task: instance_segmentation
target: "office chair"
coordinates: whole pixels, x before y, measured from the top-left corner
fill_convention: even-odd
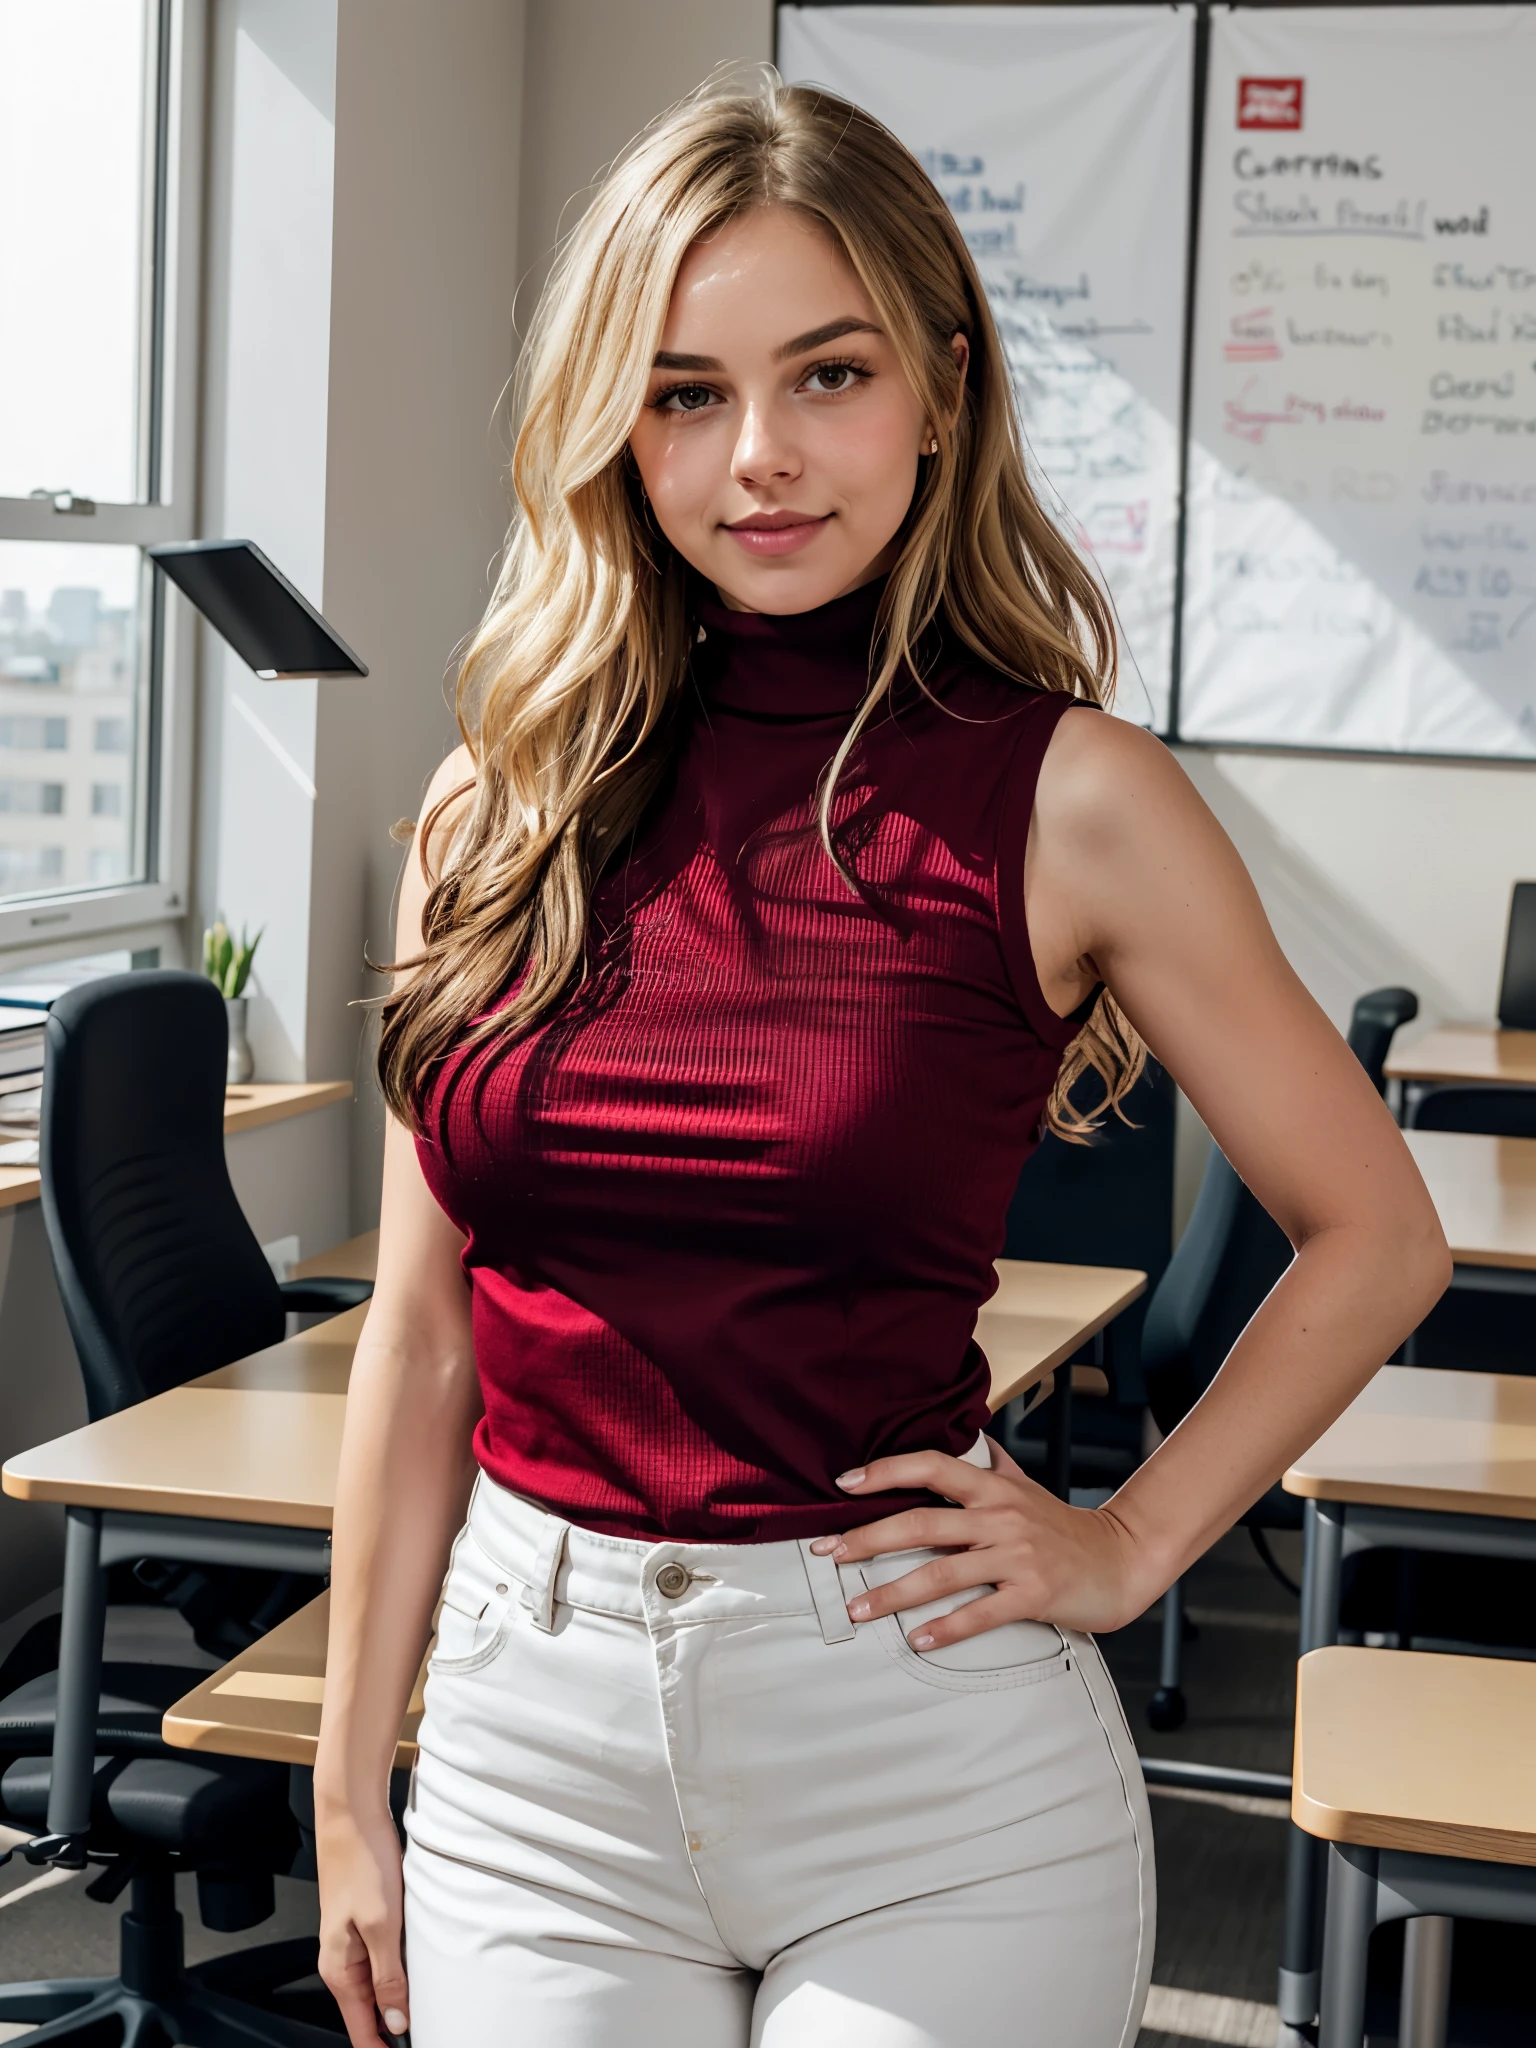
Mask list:
[[[1149,1305],[1142,1331],[1141,1360],[1151,1412],[1164,1436],[1172,1432],[1210,1384],[1242,1330],[1294,1258],[1292,1245],[1214,1145],[1191,1218]],[[1149,1726],[1161,1733],[1180,1727],[1188,1716],[1181,1684],[1184,1616],[1180,1581],[1164,1595],[1159,1685],[1147,1707]],[[1266,1566],[1293,1592],[1297,1592],[1270,1552],[1265,1531],[1303,1527],[1303,1505],[1275,1485],[1241,1518]]]
[[[287,1766],[171,1750],[160,1741],[161,1713],[206,1675],[193,1668],[99,1662],[106,1584],[98,1547],[66,1554],[66,1626],[88,1643],[67,1690],[53,1671],[32,1678],[0,1701],[0,1820],[24,1830],[51,1829],[23,1847],[29,1861],[104,1865],[88,1894],[109,1901],[131,1884],[116,1977],[0,1985],[0,2021],[40,2021],[35,2042],[116,2040],[131,2048],[191,2039],[203,2048],[335,2048],[335,2032],[249,2002],[313,1973],[314,1942],[281,1942],[185,1970],[173,1882],[178,1871],[196,1872],[203,1924],[230,1933],[260,1924],[274,1909],[273,1873],[303,1873],[301,1833],[290,1808]],[[40,1140],[44,1226],[94,1420],[282,1339],[287,1307],[336,1309],[367,1297],[367,1283],[331,1280],[278,1285],[236,1203],[223,1156],[223,1114],[227,1027],[219,992],[201,975],[143,971],[88,983],[59,998],[49,1017]],[[97,1703],[81,1734],[95,1757],[78,1790],[83,1825],[53,1832],[56,1725],[81,1694]],[[239,1583],[266,1582],[267,1621],[301,1602],[310,1588],[249,1570]]]
[[[64,993],[52,1006],[47,1026],[43,1126],[40,1136],[43,1214],[60,1293],[81,1366],[92,1421],[283,1339],[288,1310],[335,1313],[369,1299],[372,1283],[335,1277],[278,1283],[236,1199],[225,1163],[223,1127],[227,1022],[219,991],[201,974],[159,969],[100,978]]]
[[[1419,1003],[1414,991],[1399,987],[1385,987],[1363,995],[1354,1003],[1346,1043],[1365,1069],[1378,1093],[1384,1096],[1386,1087],[1384,1066],[1396,1029],[1418,1015]]]
[[[1024,1167],[1007,1215],[1004,1255],[1011,1258],[1122,1266],[1145,1271],[1154,1289],[1168,1263],[1172,1248],[1176,1089],[1169,1074],[1151,1060],[1124,1105],[1128,1123],[1110,1115],[1088,1145],[1071,1144],[1048,1132]],[[1142,1411],[1146,1402],[1139,1351],[1148,1295],[1119,1315],[1106,1335],[1105,1362],[1110,1374],[1111,1396],[1074,1409],[1073,1441],[1082,1480],[1096,1482],[1125,1478],[1140,1460]],[[1020,1426],[1003,1411],[995,1426],[1012,1455],[1038,1459],[1050,1418],[1049,1402]],[[1092,1101],[1092,1081],[1084,1087],[1083,1102]]]

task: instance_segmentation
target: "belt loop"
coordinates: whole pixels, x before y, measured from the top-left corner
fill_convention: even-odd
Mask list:
[[[814,1554],[810,1548],[810,1538],[798,1542],[812,1599],[826,1644],[853,1640],[856,1634],[855,1625],[849,1617],[837,1566],[830,1556]]]
[[[547,1515],[541,1532],[529,1583],[523,1594],[524,1603],[529,1607],[533,1624],[545,1633],[553,1631],[557,1580],[564,1553],[570,1525],[556,1516]]]

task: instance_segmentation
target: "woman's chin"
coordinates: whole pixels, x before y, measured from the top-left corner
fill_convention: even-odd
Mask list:
[[[712,578],[721,598],[731,608],[776,615],[790,615],[817,609],[880,575],[879,562],[862,565],[788,557],[776,562],[715,562]]]

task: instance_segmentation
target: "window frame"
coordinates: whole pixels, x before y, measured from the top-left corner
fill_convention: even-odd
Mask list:
[[[44,500],[0,497],[0,540],[137,545],[198,538],[198,433],[202,212],[205,164],[206,0],[148,0],[152,46],[144,82],[146,109],[143,190],[154,196],[141,221],[141,273],[150,284],[141,301],[138,482],[139,503],[96,502],[91,512],[65,511]],[[168,600],[164,579],[143,559],[140,586],[140,663],[147,680],[134,764],[143,817],[146,880],[39,892],[0,902],[0,972],[14,971],[33,957],[89,950],[85,942],[139,932],[161,938],[186,915],[190,877],[196,633],[189,607]]]

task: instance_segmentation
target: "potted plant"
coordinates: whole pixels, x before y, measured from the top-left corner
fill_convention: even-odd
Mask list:
[[[254,1073],[254,1058],[247,1034],[248,999],[244,993],[262,931],[250,938],[244,927],[237,943],[221,918],[203,934],[203,971],[218,987],[224,998],[229,1030],[229,1044],[226,1079],[231,1084],[249,1081]]]

